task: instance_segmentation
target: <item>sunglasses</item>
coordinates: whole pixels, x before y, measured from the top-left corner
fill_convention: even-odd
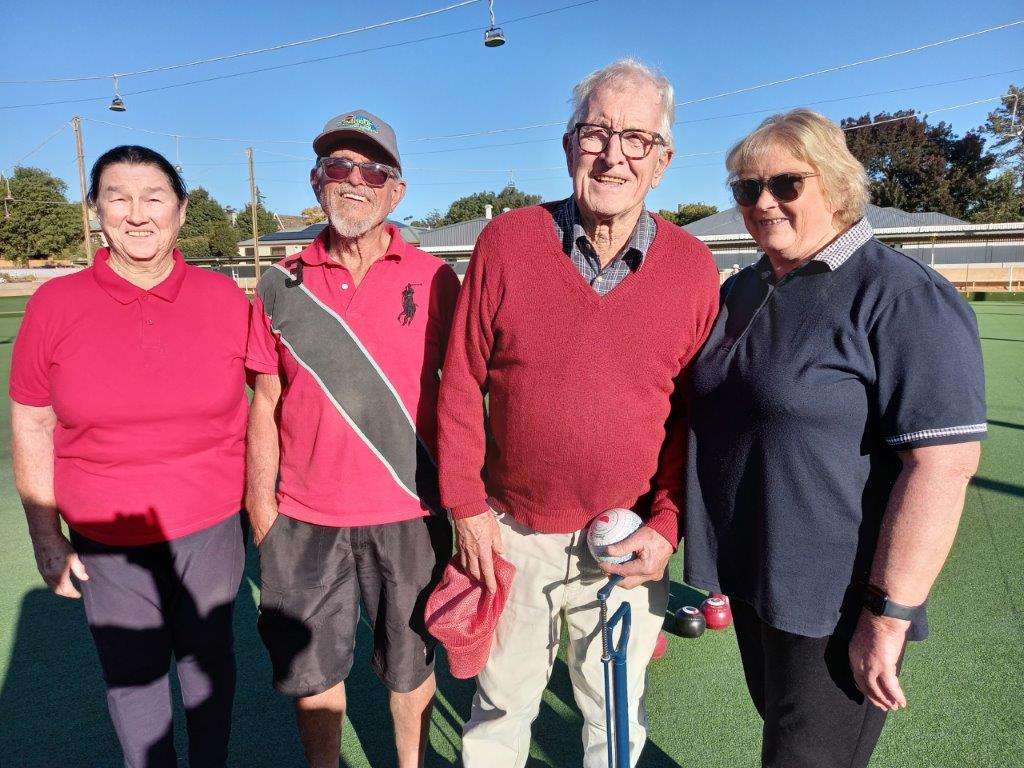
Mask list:
[[[781,173],[764,180],[757,178],[738,179],[730,184],[734,198],[740,207],[752,207],[760,197],[766,187],[774,199],[779,202],[791,202],[798,198],[802,191],[805,179],[817,175],[813,173],[804,174],[794,173]]]
[[[319,170],[328,181],[341,182],[349,180],[354,169],[358,168],[362,180],[368,187],[383,187],[390,178],[395,178],[398,174],[395,168],[379,163],[371,162],[356,163],[345,158],[337,157],[323,157],[318,159],[317,164]]]

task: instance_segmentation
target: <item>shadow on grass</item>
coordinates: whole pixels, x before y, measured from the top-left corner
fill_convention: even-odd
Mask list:
[[[1018,497],[1024,498],[1024,486],[1016,484],[999,481],[980,476],[976,476],[971,480],[971,484],[979,488]]]
[[[988,422],[991,425],[1021,430],[1024,430],[1024,425],[1016,423],[990,419]]]
[[[35,588],[24,594],[0,698],[0,753],[3,763],[22,768],[48,768],[54,765],[88,765],[92,768],[116,768],[122,765],[119,745],[109,718],[98,660],[80,602],[56,597],[44,588]],[[244,578],[235,605],[235,641],[238,672],[229,764],[258,768],[303,765],[291,701],[273,691],[270,663],[256,630],[257,607],[254,596],[259,584],[258,557],[250,546]],[[355,662],[347,684],[350,725],[371,765],[394,765],[395,755],[386,690],[368,667],[373,637],[365,622],[360,622]],[[528,767],[578,765],[582,763],[581,718],[575,705],[567,664],[560,658],[556,660],[547,697],[532,728],[534,752]],[[439,693],[426,763],[429,768],[458,768],[459,760],[461,726],[469,715],[475,683],[451,678],[442,652],[437,667]],[[679,764],[654,743],[647,742],[639,768],[673,768]],[[670,609],[704,598],[702,594],[674,582],[671,586]],[[176,702],[174,740],[180,754],[185,754],[184,713]],[[358,764],[342,755],[341,766]],[[174,700],[179,700],[174,674]]]

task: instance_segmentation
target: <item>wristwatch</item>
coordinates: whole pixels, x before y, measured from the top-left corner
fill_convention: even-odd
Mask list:
[[[863,598],[863,606],[874,615],[895,618],[909,621],[913,619],[917,610],[921,606],[906,606],[892,601],[885,590],[876,586],[869,584],[865,588]]]

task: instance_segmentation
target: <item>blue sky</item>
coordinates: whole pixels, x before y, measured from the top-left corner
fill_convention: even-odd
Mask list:
[[[103,150],[120,143],[142,143],[180,160],[188,185],[206,187],[220,202],[237,206],[248,200],[245,146],[254,146],[257,182],[272,210],[291,214],[315,202],[307,182],[312,140],[328,117],[360,106],[385,118],[396,128],[410,190],[394,217],[417,217],[481,189],[499,189],[512,177],[520,188],[552,200],[569,194],[558,125],[511,131],[501,129],[565,122],[571,86],[585,74],[623,55],[636,56],[664,70],[676,87],[679,101],[696,99],[922,45],[1024,18],[1021,0],[808,3],[631,1],[603,0],[556,11],[581,0],[495,0],[495,13],[509,40],[503,48],[487,49],[481,44],[488,6],[482,1],[431,17],[319,43],[187,69],[121,79],[128,112],[110,113],[111,81],[37,85],[0,84],[0,165],[7,168],[76,114],[82,116],[87,167]],[[458,0],[393,0],[389,2],[132,2],[75,3],[40,0],[9,5],[0,28],[1,81],[125,72],[253,49],[368,25],[447,6]],[[772,111],[809,104],[833,119],[906,107],[930,110],[1000,95],[1011,82],[1024,83],[1024,24],[877,63],[681,107],[677,112],[677,155],[665,180],[647,199],[654,210],[697,200],[728,207],[722,152]],[[25,161],[66,179],[72,199],[79,197],[73,139],[68,128]],[[994,102],[934,113],[960,133],[983,123]],[[175,140],[126,127],[190,136],[215,136],[242,141]],[[222,76],[322,57],[335,58],[234,77]],[[132,95],[136,91],[214,77],[211,82]],[[96,99],[91,101],[10,109],[14,106],[69,99]],[[555,11],[519,22],[512,19],[546,11]],[[451,139],[439,136],[494,132]]]

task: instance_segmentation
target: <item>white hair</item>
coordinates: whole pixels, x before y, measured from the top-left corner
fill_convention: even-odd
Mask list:
[[[673,146],[672,126],[675,114],[674,89],[669,80],[660,72],[633,58],[623,58],[591,73],[573,87],[571,99],[573,110],[567,124],[566,133],[572,133],[577,123],[583,121],[589,107],[589,101],[597,91],[605,87],[622,88],[648,82],[655,87],[660,99],[661,118],[658,131],[669,148]]]

